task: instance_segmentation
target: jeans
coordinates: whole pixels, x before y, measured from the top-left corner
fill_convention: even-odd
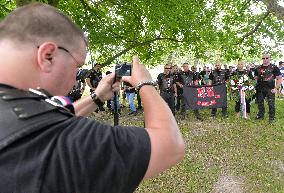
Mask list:
[[[119,94],[116,98],[117,103],[116,101],[117,105],[117,109],[120,110],[120,105],[119,98]],[[111,100],[111,109],[113,112],[114,108],[114,97],[112,97]]]
[[[126,92],[126,96],[128,100],[130,108],[131,111],[134,112],[136,111],[136,108],[134,103],[135,93],[136,92],[130,93]]]

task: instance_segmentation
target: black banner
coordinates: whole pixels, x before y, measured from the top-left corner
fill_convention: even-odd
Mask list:
[[[218,85],[208,85],[192,86],[184,87],[183,90],[183,95],[185,99],[186,107],[188,109],[194,109],[192,110],[207,108],[217,108],[226,107],[227,105],[227,91],[226,86],[225,84],[222,84]]]

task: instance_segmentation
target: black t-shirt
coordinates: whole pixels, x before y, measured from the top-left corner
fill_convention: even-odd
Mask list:
[[[275,86],[275,80],[276,76],[281,76],[281,73],[278,67],[274,65],[270,64],[271,65],[265,66],[262,65],[255,70],[255,75],[257,78],[257,89],[273,89]]]
[[[135,93],[136,90],[135,87],[133,87],[130,83],[126,82],[123,82],[126,94],[127,93]]]
[[[228,70],[220,69],[218,70],[216,69],[212,71],[209,76],[209,79],[212,80],[212,84],[221,84],[226,82],[230,77],[228,73]]]
[[[160,73],[157,78],[157,82],[159,86],[159,88],[161,92],[165,92],[174,93],[174,79],[173,75],[169,73],[169,74]]]
[[[97,87],[99,83],[102,78],[102,72],[100,71],[91,70],[91,71],[88,77],[90,79],[91,85],[95,88]]]
[[[149,136],[144,128],[126,127],[114,127],[107,125],[82,117],[74,117],[48,128],[46,128],[31,134],[14,143],[0,151],[0,176],[1,174],[0,186],[1,192],[26,193],[84,193],[94,192],[98,193],[102,192],[107,193],[124,193],[133,192],[143,178],[147,169],[150,157],[151,149]]]

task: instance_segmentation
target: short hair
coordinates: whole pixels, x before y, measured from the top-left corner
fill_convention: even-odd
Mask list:
[[[35,44],[39,44],[43,40],[53,40],[57,43],[63,43],[68,44],[73,47],[78,43],[78,37],[83,39],[87,46],[87,41],[83,32],[70,18],[60,11],[53,7],[46,4],[40,3],[32,3],[18,8],[13,11],[0,22],[0,40],[9,39],[13,41],[17,41],[23,43],[30,43],[35,42]],[[69,44],[73,42],[73,45]]]

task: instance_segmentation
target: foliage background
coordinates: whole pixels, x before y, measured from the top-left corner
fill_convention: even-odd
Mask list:
[[[260,53],[267,51],[271,52],[274,58],[280,57],[279,45],[283,45],[284,40],[283,26],[284,14],[283,1],[271,0],[192,0],[122,0],[41,0],[44,2],[57,7],[72,17],[75,22],[82,27],[89,39],[90,43],[90,55],[93,60],[101,63],[107,65],[121,61],[129,60],[133,54],[138,54],[144,63],[151,65],[156,65],[160,63],[173,62],[176,56],[185,58],[184,60],[194,63],[214,63],[217,59],[224,63],[236,60],[242,58],[250,62],[254,61],[260,57]],[[32,0],[0,0],[0,19],[17,7],[32,2]]]

